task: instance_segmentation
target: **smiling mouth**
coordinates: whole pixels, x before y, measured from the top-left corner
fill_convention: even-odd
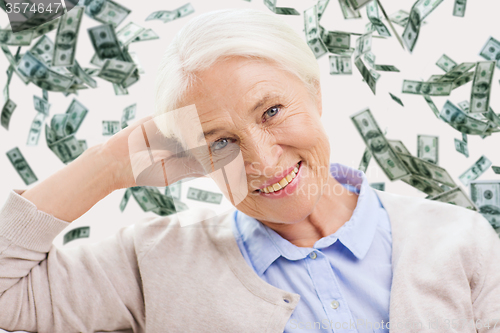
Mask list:
[[[296,175],[301,164],[301,161],[299,161],[292,172],[291,172],[279,181],[276,183],[266,187],[262,189],[258,189],[253,192],[257,193],[270,193],[278,191],[284,188],[290,183],[291,183],[296,176]]]

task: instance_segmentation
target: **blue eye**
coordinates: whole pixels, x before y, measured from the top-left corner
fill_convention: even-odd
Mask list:
[[[264,115],[266,114],[270,117],[272,117],[276,115],[279,111],[278,110],[280,109],[280,105],[276,105],[272,107],[266,111],[265,111]]]
[[[228,142],[228,139],[224,138],[214,142],[212,145],[212,150],[214,151],[222,149],[227,146]]]

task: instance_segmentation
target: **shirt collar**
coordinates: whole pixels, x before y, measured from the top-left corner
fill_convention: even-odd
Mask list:
[[[312,248],[319,249],[329,247],[338,240],[353,254],[360,260],[364,258],[373,241],[380,210],[383,206],[374,190],[370,187],[365,174],[361,171],[339,163],[331,163],[330,172],[335,179],[351,191],[358,193],[357,204],[350,219],[334,233],[319,239]],[[234,222],[237,232],[241,238],[257,274],[262,275],[269,266],[281,255],[289,260],[299,260],[304,258],[311,252],[311,248],[298,247],[283,238],[277,233],[254,218],[236,210]]]

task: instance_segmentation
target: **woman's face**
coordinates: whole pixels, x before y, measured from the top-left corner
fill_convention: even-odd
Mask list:
[[[240,57],[234,57],[221,60],[208,69],[197,75],[199,79],[187,92],[181,105],[195,104],[206,141],[212,152],[237,144],[242,154],[248,187],[248,195],[236,207],[242,212],[259,220],[280,223],[296,223],[305,219],[312,211],[319,198],[329,177],[329,160],[330,148],[328,139],[321,122],[321,93],[312,96],[304,84],[295,76],[278,68],[274,63],[263,60],[250,60]],[[277,182],[272,179],[287,174],[287,170],[292,169],[298,162],[302,162],[298,174],[292,182],[279,191],[267,194],[261,194],[256,190]]]

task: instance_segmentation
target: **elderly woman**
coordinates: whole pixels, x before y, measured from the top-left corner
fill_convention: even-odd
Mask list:
[[[119,132],[104,144],[94,146],[64,168],[28,190],[13,190],[0,213],[0,328],[44,332],[277,332],[382,332],[450,331],[489,332],[500,317],[500,242],[494,230],[480,214],[461,207],[373,190],[362,172],[338,163],[330,164],[330,145],[321,121],[322,108],[319,70],[315,57],[302,38],[274,14],[252,10],[220,10],[201,15],[185,25],[170,45],[161,64],[157,84],[156,117],[194,104],[211,155],[230,147],[237,147],[247,181],[247,194],[230,213],[209,218],[205,209],[191,211],[190,217],[201,223],[183,229],[176,215],[156,218],[121,229],[116,235],[96,244],[60,250],[51,244],[55,236],[112,191],[138,185],[129,154],[129,135],[153,118],[147,116]],[[195,154],[183,158],[195,164]],[[188,137],[190,128],[179,127]],[[162,134],[169,131],[157,122]],[[200,176],[210,171],[197,169]]]

